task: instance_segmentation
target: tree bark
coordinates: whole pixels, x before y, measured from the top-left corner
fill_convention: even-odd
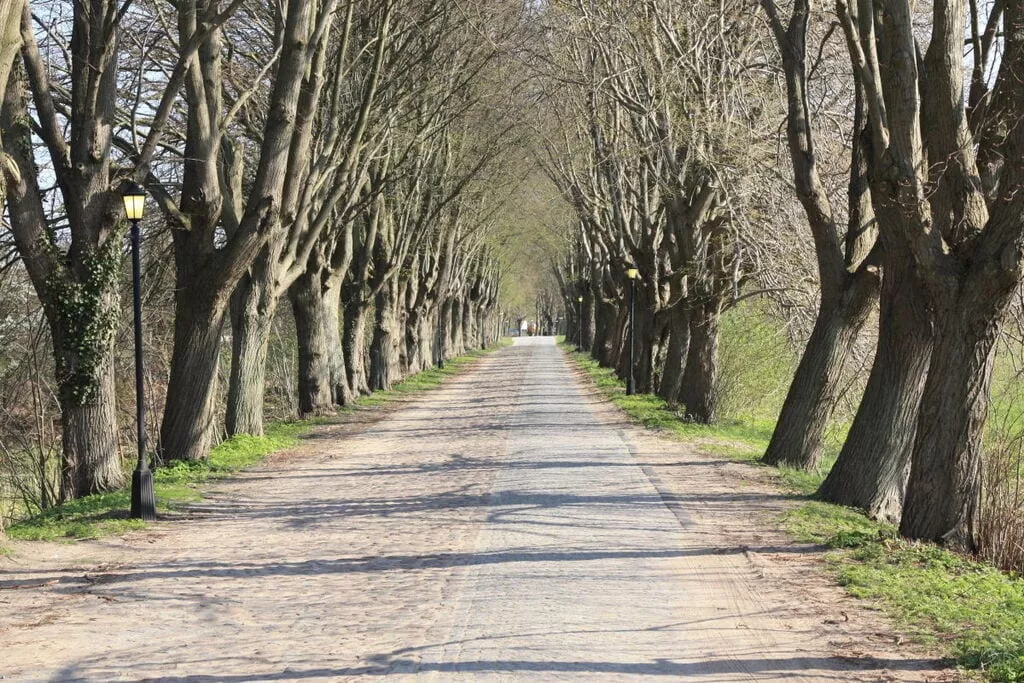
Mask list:
[[[338,396],[337,388],[339,380],[347,390],[347,379],[344,375],[344,368],[338,364],[342,360],[338,332],[338,319],[340,314],[337,287],[323,291],[320,278],[307,272],[298,279],[288,291],[296,324],[299,366],[298,371],[298,390],[300,418],[329,415],[335,413],[335,404],[345,404],[347,391]]]
[[[226,419],[226,429],[229,436],[240,434],[263,436],[266,362],[274,314],[277,302],[276,297],[266,289],[267,281],[261,277],[254,278],[248,275],[240,282],[232,300],[232,358]]]
[[[809,469],[816,468],[820,460],[825,430],[835,406],[837,390],[848,355],[873,306],[877,284],[876,276],[868,273],[850,275],[838,299],[822,299],[814,328],[802,356],[763,460],[770,465]]]
[[[719,329],[721,310],[721,302],[716,298],[710,301],[696,305],[691,312],[689,346],[680,395],[680,402],[684,405],[687,419],[700,424],[713,424],[717,422],[717,409],[718,405],[717,384]]]
[[[370,372],[369,383],[371,391],[386,391],[391,389],[393,382],[397,380],[398,370],[398,346],[400,335],[397,307],[396,285],[393,280],[381,287],[375,298],[375,323],[370,348]]]
[[[669,341],[663,375],[658,394],[670,407],[676,407],[678,403],[689,345],[689,321],[688,310],[682,302],[669,311]]]
[[[964,292],[943,312],[936,336],[930,369],[921,401],[909,480],[900,531],[905,537],[940,542],[968,552],[977,552],[981,479],[983,434],[989,411],[989,399],[995,344],[1002,315],[1012,290],[993,294],[991,282],[980,283],[981,275],[969,280]]]
[[[405,334],[406,356],[408,365],[407,370],[409,374],[415,374],[426,368],[428,364],[429,352],[424,346],[424,336],[425,318],[429,317],[425,311],[421,309],[407,310]]]
[[[207,297],[195,297],[191,287],[178,289],[176,293],[176,304],[174,348],[164,416],[161,428],[160,450],[165,460],[179,460],[190,461],[206,459],[213,443],[216,429],[215,416],[218,366],[221,347],[221,334],[224,322],[224,305],[209,301]]]
[[[370,393],[366,372],[366,346],[365,342],[367,305],[361,299],[344,304],[344,326],[342,337],[347,384],[352,393],[356,397]]]
[[[907,254],[894,245],[887,245],[883,276],[878,342],[874,362],[862,400],[838,460],[819,490],[819,496],[828,501],[847,506],[862,508],[874,519],[896,521],[900,517],[919,405],[928,368],[932,339],[927,300],[920,283],[911,271]]]
[[[116,396],[112,353],[108,354],[97,371],[96,382],[92,396],[88,401],[81,403],[74,397],[62,394],[60,403],[61,407],[63,456],[61,465],[60,500],[65,502],[88,495],[120,489],[124,484],[117,433],[116,409]]]

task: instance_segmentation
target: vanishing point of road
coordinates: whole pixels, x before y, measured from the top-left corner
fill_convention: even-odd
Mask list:
[[[0,560],[0,678],[22,681],[323,681],[368,678],[447,680],[634,680],[652,677],[696,681],[951,680],[932,661],[904,649],[887,625],[832,587],[814,565],[816,549],[792,544],[770,528],[789,501],[743,466],[710,457],[627,425],[581,381],[551,339],[528,339],[487,357],[443,387],[386,409],[319,430],[299,447],[212,489],[207,498],[179,517],[120,538],[65,544],[19,544],[13,557]]]

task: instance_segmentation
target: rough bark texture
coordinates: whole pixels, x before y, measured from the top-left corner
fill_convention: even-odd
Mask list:
[[[839,458],[819,491],[821,498],[846,506],[862,508],[873,518],[894,521],[900,518],[918,409],[931,353],[931,325],[927,310],[927,301],[916,278],[906,268],[906,253],[899,253],[893,245],[891,256],[887,255],[884,270],[881,300],[880,330],[875,359],[862,400]]]
[[[689,347],[679,400],[685,407],[685,412],[688,419],[701,424],[714,424],[717,420],[717,383],[719,328],[721,305],[717,300],[693,307],[691,314]]]
[[[70,397],[62,397],[61,404],[63,457],[61,462],[60,499],[63,502],[89,495],[118,489],[125,485],[117,436],[116,401],[112,354],[109,354],[98,374],[95,393],[92,399],[82,404]]]
[[[229,436],[240,434],[263,435],[266,362],[273,319],[277,301],[264,287],[265,281],[261,278],[253,279],[247,276],[240,283],[232,299],[232,358],[226,418],[226,429]]]
[[[366,375],[366,351],[365,347],[366,323],[368,308],[366,304],[359,301],[344,304],[344,328],[342,334],[342,343],[344,354],[347,385],[354,396],[367,395],[370,391]]]
[[[176,292],[175,340],[164,416],[161,427],[160,450],[166,460],[199,460],[207,458],[216,434],[215,416],[218,366],[221,347],[221,334],[224,321],[224,306],[204,307],[204,301],[193,301],[191,288]]]
[[[305,274],[296,281],[289,290],[289,299],[291,303],[296,326],[298,346],[298,397],[300,417],[307,417],[329,415],[335,412],[337,382],[344,374],[344,367],[336,367],[340,352],[340,339],[337,340],[339,311],[337,295],[322,290],[319,278]],[[347,388],[347,378],[342,383]]]
[[[399,340],[402,336],[398,318],[396,285],[393,280],[382,287],[375,297],[375,321],[370,348],[370,374],[369,379],[370,389],[374,391],[383,391],[390,390],[393,383],[400,377],[398,347]]]
[[[981,492],[982,437],[989,407],[989,391],[998,326],[994,322],[997,318],[984,309],[976,298],[959,302],[962,308],[952,313],[948,322],[937,333],[930,371],[924,388],[918,420],[909,482],[900,532],[909,537],[941,541],[972,552],[977,550],[980,496]]]
[[[671,406],[677,406],[681,389],[684,370],[689,347],[689,318],[687,308],[682,305],[678,305],[669,311],[669,338],[663,375],[658,394]]]
[[[764,459],[770,465],[813,469],[817,466],[821,456],[823,438],[830,417],[835,405],[836,395],[844,366],[851,348],[866,320],[874,301],[875,288],[873,278],[861,277],[861,282],[845,287],[839,300],[823,300],[811,335],[800,361]]]

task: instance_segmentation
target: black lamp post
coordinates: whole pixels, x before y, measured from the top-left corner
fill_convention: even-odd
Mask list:
[[[635,392],[634,366],[635,364],[635,289],[636,281],[639,277],[639,270],[631,266],[627,271],[627,276],[630,281],[629,341],[629,369],[626,387],[626,394],[632,396]]]
[[[139,224],[144,215],[146,194],[142,187],[132,182],[127,185],[122,193],[126,217],[131,223],[131,241],[132,253],[136,396],[137,404],[136,410],[138,449],[138,462],[132,478],[131,503],[130,517],[135,519],[154,520],[156,516],[156,509],[153,479],[146,454],[145,411],[143,371],[140,236]]]
[[[583,295],[577,298],[578,308],[577,348],[579,352],[583,352],[583,340],[582,338],[583,330],[582,306],[584,299]]]
[[[445,365],[444,336],[444,324],[442,307],[439,303],[438,309],[437,342],[438,355],[437,356],[437,367],[440,369],[444,369]]]

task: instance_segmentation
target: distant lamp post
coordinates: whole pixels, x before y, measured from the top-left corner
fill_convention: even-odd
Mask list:
[[[145,410],[143,372],[140,236],[139,224],[144,215],[146,195],[145,190],[132,181],[124,188],[123,197],[126,218],[131,222],[131,241],[132,253],[136,397],[137,401],[136,412],[138,447],[138,462],[132,478],[130,518],[152,520],[156,519],[156,509],[153,478],[146,453]]]
[[[582,340],[583,330],[582,305],[584,300],[584,296],[579,296],[577,300],[578,305],[577,336],[577,348],[579,352],[583,352],[583,338]]]
[[[443,311],[439,305],[438,312],[437,337],[437,366],[440,370],[445,368],[444,331]]]
[[[636,282],[639,277],[639,270],[631,265],[626,272],[627,276],[630,281],[630,286],[629,319],[630,323],[629,330],[629,368],[626,387],[626,395],[633,395],[635,392],[635,381],[634,377],[635,355],[635,296]]]

